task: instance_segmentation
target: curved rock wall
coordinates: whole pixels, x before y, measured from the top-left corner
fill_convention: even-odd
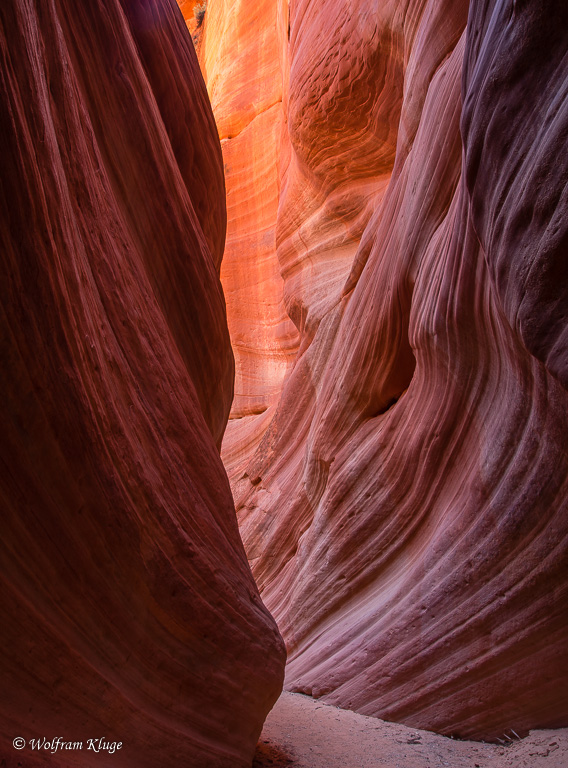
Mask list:
[[[117,766],[249,766],[264,717],[280,691],[285,653],[277,629],[260,601],[238,533],[229,486],[218,451],[231,404],[234,370],[219,275],[226,221],[221,154],[208,99],[190,39],[174,0],[100,0],[86,3],[9,1],[0,6],[1,90],[0,214],[2,403],[1,416],[2,597],[0,623],[2,629],[0,758],[3,764],[98,766],[104,757],[87,748],[89,737],[123,743],[111,759]],[[84,750],[61,753],[16,751],[11,742],[16,737],[83,741]]]
[[[200,53],[202,64],[221,141],[227,185],[227,241],[223,260],[221,277],[227,301],[229,324],[236,363],[235,394],[231,412],[232,419],[261,414],[277,401],[283,380],[297,351],[298,333],[286,313],[282,298],[282,280],[276,255],[276,223],[279,201],[279,162],[283,129],[282,36],[279,26],[279,6],[272,0],[249,4],[234,0],[227,0],[208,5]]]
[[[284,6],[271,0],[261,0],[253,4],[232,0],[209,2],[199,44],[199,54],[221,140],[227,189],[227,239],[221,272],[236,368],[234,399],[224,444],[224,460],[229,473],[238,472],[257,445],[272,416],[285,378],[291,367],[298,348],[299,334],[286,311],[283,296],[283,284],[276,252],[276,230],[280,185],[279,170],[282,141],[285,136],[282,69],[287,48],[287,35],[282,20]]]
[[[559,0],[544,8],[538,0],[394,0],[377,4],[368,0],[290,0],[288,27],[287,4],[273,2],[279,37],[285,131],[279,153],[279,189],[276,236],[283,300],[301,340],[293,368],[284,381],[274,415],[233,421],[224,448],[246,550],[263,598],[277,620],[290,652],[285,686],[361,712],[461,736],[495,738],[511,727],[516,730],[568,724],[568,570],[568,396],[566,390],[566,184],[568,167],[562,151],[567,126],[566,11]],[[252,57],[247,72],[222,65],[215,29],[209,25],[200,52],[212,92],[240,94],[260,70]],[[273,33],[253,14],[246,34],[260,40]],[[208,14],[227,12],[220,0],[210,0]],[[239,289],[243,297],[251,286],[245,273]],[[228,195],[238,197],[227,174]]]

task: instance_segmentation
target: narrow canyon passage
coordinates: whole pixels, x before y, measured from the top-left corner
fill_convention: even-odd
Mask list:
[[[567,768],[568,736],[568,4],[560,0],[94,0],[3,0],[0,4],[0,528],[0,768],[21,768],[264,768],[269,765],[310,768]]]

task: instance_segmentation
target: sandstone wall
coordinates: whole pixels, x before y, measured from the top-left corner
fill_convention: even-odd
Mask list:
[[[219,275],[226,221],[221,153],[209,102],[190,38],[174,0],[99,0],[85,3],[8,1],[0,4],[1,90],[0,216],[2,405],[0,457],[2,593],[0,624],[2,628],[0,762],[5,765],[99,766],[106,756],[86,750],[88,737],[122,742],[123,748],[110,758],[116,766],[248,766],[264,718],[280,691],[285,653],[277,629],[261,603],[238,534],[230,488],[218,452],[232,400],[234,370]],[[84,741],[85,750],[61,754],[16,752],[11,741],[16,737]]]
[[[567,127],[567,12],[562,2],[491,0],[356,0],[295,0],[262,4],[263,12],[250,11],[246,30],[239,34],[240,4],[211,0],[200,54],[222,137],[239,130],[272,99],[249,85],[280,66],[284,135],[278,147],[268,131],[255,139],[241,159],[245,177],[228,162],[227,187],[235,221],[247,215],[241,189],[253,182],[255,157],[262,156],[265,176],[276,155],[279,176],[276,220],[265,218],[262,226],[275,225],[282,300],[299,336],[299,349],[272,411],[232,421],[224,448],[246,550],[262,595],[284,635],[289,653],[286,687],[368,714],[463,736],[492,739],[506,730],[568,724],[568,568],[568,395],[566,391],[566,187],[568,167],[563,151]],[[256,295],[259,278],[247,260],[253,252],[235,243],[233,258],[247,267],[228,278],[229,324],[239,346],[250,318],[246,296]],[[252,37],[260,52],[238,58]]]

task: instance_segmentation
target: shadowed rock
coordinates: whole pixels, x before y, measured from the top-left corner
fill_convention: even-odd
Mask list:
[[[0,621],[2,629],[0,757],[12,764],[98,766],[102,755],[86,749],[89,737],[123,742],[111,760],[118,766],[250,766],[261,725],[280,689],[285,653],[277,629],[260,601],[238,533],[229,486],[218,452],[231,403],[234,369],[218,272],[224,244],[225,208],[221,153],[207,95],[187,30],[173,0],[30,3],[11,0],[0,7],[1,85],[0,209],[2,406],[1,417],[2,599]],[[54,738],[84,742],[84,750],[53,754],[14,750],[11,739]]]

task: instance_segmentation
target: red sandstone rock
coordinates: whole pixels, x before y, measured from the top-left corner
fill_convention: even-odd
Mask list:
[[[298,0],[290,5],[289,43],[281,57],[285,130],[280,159],[277,242],[285,305],[300,334],[300,351],[272,411],[231,424],[227,457],[246,549],[263,598],[279,623],[290,653],[285,687],[358,711],[428,729],[478,738],[568,724],[568,570],[568,422],[566,327],[566,165],[562,143],[566,128],[566,11],[559,0],[545,10],[536,0],[513,3],[496,0],[432,0],[384,3]],[[244,84],[254,78],[240,65],[226,69],[210,38],[205,64],[211,94],[232,92],[236,125],[243,126],[254,112]],[[246,38],[273,34],[254,16]],[[249,271],[231,277],[242,281],[231,291],[245,296]],[[277,13],[278,35],[288,37],[285,14]],[[209,0],[210,21],[222,2]]]
[[[118,766],[249,766],[264,716],[279,693],[284,659],[277,629],[260,601],[239,537],[229,487],[218,452],[232,397],[233,364],[218,271],[224,243],[225,211],[221,155],[209,103],[189,36],[173,0],[26,3],[16,0],[0,5],[2,125],[0,233],[2,266],[2,382],[0,491],[2,499],[2,629],[0,759],[3,765],[101,766],[101,755],[87,750],[87,739],[103,737],[124,745],[111,759]],[[14,750],[12,740],[16,737],[83,741],[85,750],[54,755]]]

